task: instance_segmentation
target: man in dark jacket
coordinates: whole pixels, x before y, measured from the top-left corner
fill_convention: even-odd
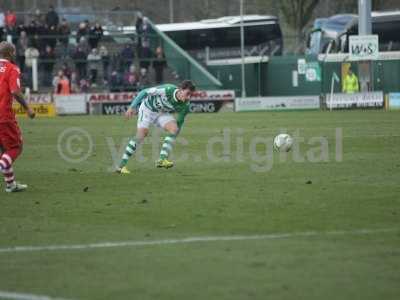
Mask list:
[[[95,26],[90,29],[89,38],[89,42],[91,49],[99,47],[98,46],[98,44],[101,39],[103,35],[103,30],[100,24],[96,22]]]
[[[120,54],[122,65],[122,71],[124,72],[128,70],[130,66],[133,62],[135,54],[134,55],[134,51],[131,45],[130,44],[126,44],[124,48],[122,50]]]
[[[49,10],[46,15],[45,21],[49,28],[52,26],[53,26],[57,27],[59,23],[59,19],[58,15],[54,9],[54,7],[50,5]]]
[[[86,79],[87,75],[87,56],[86,54],[81,47],[78,47],[73,57],[76,69],[78,73],[78,76],[79,80],[84,79],[82,78]]]
[[[43,70],[43,85],[47,87],[51,86],[52,80],[52,74],[56,58],[52,47],[48,45],[47,44],[45,51],[40,57],[40,63]]]
[[[164,70],[167,65],[166,59],[162,48],[161,47],[157,47],[156,52],[156,56],[152,63],[155,73],[155,80],[156,84],[160,84],[163,83],[163,76]]]

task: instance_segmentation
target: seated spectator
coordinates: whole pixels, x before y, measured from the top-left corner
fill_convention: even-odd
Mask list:
[[[78,46],[75,53],[74,52],[73,58],[78,75],[79,80],[87,77],[87,56],[83,49]]]
[[[54,78],[53,81],[54,93],[60,95],[69,95],[71,92],[70,85],[70,81],[64,74],[62,70],[59,70],[57,74]]]
[[[103,30],[99,23],[96,23],[95,26],[90,29],[89,38],[89,42],[91,49],[96,48],[98,48],[98,45],[103,35]]]
[[[16,25],[17,19],[16,20],[16,15],[12,10],[8,10],[5,16],[5,20],[6,26],[13,27],[17,26]]]
[[[134,59],[134,52],[133,48],[130,44],[126,44],[122,51],[121,52],[120,57],[121,55],[122,70],[123,72],[128,71],[129,66],[131,65]]]
[[[98,71],[100,68],[101,61],[101,57],[99,53],[98,52],[97,48],[93,48],[91,52],[88,56],[87,58],[88,62],[88,66],[90,75],[90,81],[92,85],[92,86],[96,86],[97,82],[97,79]]]
[[[121,92],[122,82],[121,78],[119,74],[115,69],[111,74],[111,75],[109,79],[109,87],[111,92]]]
[[[146,68],[141,68],[140,70],[139,87],[140,90],[145,88],[149,87],[150,83],[150,82],[147,70]]]
[[[152,65],[154,69],[155,73],[155,80],[156,84],[159,84],[163,82],[163,77],[164,69],[167,65],[167,64],[163,50],[161,47],[157,47],[156,52],[156,56],[154,60],[153,61]]]
[[[40,56],[41,60],[41,65],[43,72],[43,86],[47,87],[51,86],[52,80],[52,75],[56,57],[52,47],[48,45],[46,48],[45,52]]]
[[[136,71],[136,69],[134,65],[131,65],[129,68],[128,72],[125,73],[123,82],[124,84],[124,90],[127,91],[136,91],[138,87],[139,80],[139,76]]]

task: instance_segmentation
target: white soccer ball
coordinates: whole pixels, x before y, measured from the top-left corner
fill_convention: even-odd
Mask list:
[[[274,139],[274,148],[279,151],[282,152],[288,152],[292,148],[293,142],[293,138],[288,134],[278,134]]]

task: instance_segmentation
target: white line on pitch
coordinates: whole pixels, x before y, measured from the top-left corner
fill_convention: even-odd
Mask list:
[[[47,296],[40,295],[26,294],[3,291],[0,291],[0,299],[15,300],[66,300],[68,299],[58,298],[54,298]]]
[[[292,233],[264,234],[266,235],[244,235],[222,236],[216,236],[192,237],[176,239],[151,240],[145,241],[132,241],[108,242],[85,244],[58,245],[36,246],[19,246],[3,248],[0,248],[0,253],[30,252],[47,251],[55,251],[80,250],[102,248],[131,247],[157,245],[180,244],[208,242],[231,241],[260,240],[265,240],[282,239],[308,237],[343,235],[365,235],[377,233],[393,232],[400,231],[400,228],[386,228],[384,229],[363,229],[347,231],[343,230],[339,231],[332,231],[322,232],[312,231]]]

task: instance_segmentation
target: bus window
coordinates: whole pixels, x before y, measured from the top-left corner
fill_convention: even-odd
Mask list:
[[[188,31],[172,31],[167,33],[170,38],[182,48],[184,49],[188,49],[189,44],[188,43]]]
[[[380,51],[391,51],[400,50],[400,34],[399,36],[400,28],[400,21],[396,21],[398,22],[394,22],[386,23],[387,22],[377,23],[373,24],[373,34],[378,34],[379,36]]]
[[[247,45],[251,46],[256,45],[267,42],[270,39],[275,39],[276,37],[273,30],[272,26],[264,25],[258,25],[260,26],[245,27],[245,45]]]
[[[230,27],[228,28],[218,28],[213,30],[214,33],[216,38],[214,47],[228,48],[231,47],[240,47],[240,28],[238,27]]]
[[[197,49],[203,49],[207,47],[213,47],[215,43],[215,41],[213,33],[211,30],[193,30],[188,32],[188,36],[187,47],[186,49],[190,50]]]

